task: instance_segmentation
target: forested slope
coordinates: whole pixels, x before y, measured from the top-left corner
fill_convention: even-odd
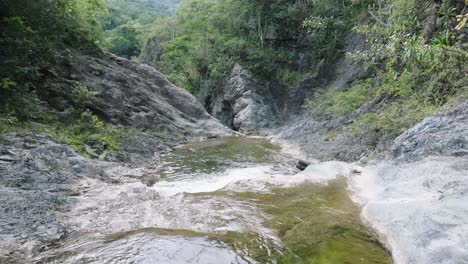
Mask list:
[[[268,80],[280,81],[291,85],[314,73],[316,64],[323,58],[334,59],[343,47],[344,39],[367,6],[369,2],[355,3],[348,1],[293,1],[289,0],[263,1],[244,0],[238,1],[195,0],[193,1],[182,1],[175,16],[167,19],[155,28],[144,49],[141,60],[156,66],[168,75],[171,80],[195,93],[206,90],[212,93],[219,92],[235,63],[239,62],[258,77]]]
[[[401,1],[300,1],[278,0],[270,2],[244,0],[240,1],[184,0],[175,16],[165,19],[155,27],[145,46],[139,59],[160,69],[175,83],[197,95],[210,112],[215,105],[215,100],[230,88],[225,85],[236,76],[231,74],[235,64],[239,64],[269,89],[284,120],[291,113],[305,112],[309,119],[338,125],[326,125],[327,129],[319,132],[325,143],[336,139],[365,145],[367,149],[385,149],[387,143],[423,119],[455,101],[465,100],[467,95],[468,71],[468,35],[466,24],[468,8],[466,1],[425,1],[421,0]],[[228,110],[220,114],[220,119],[232,112],[229,105]],[[327,153],[330,158],[338,153]]]
[[[46,111],[51,87],[44,82],[48,69],[57,62],[55,56],[71,48],[98,57],[103,56],[107,50],[129,58],[133,58],[154,66],[168,76],[169,80],[195,94],[208,110],[231,125],[237,100],[246,100],[247,104],[269,102],[267,108],[253,107],[247,115],[243,112],[241,119],[260,112],[264,124],[257,128],[272,128],[301,113],[311,120],[326,123],[319,134],[325,144],[336,139],[365,145],[367,149],[384,149],[388,142],[423,119],[455,101],[463,101],[467,93],[467,3],[463,1],[425,1],[421,0],[401,1],[372,0],[352,1],[309,1],[277,0],[270,2],[251,0],[183,0],[174,12],[178,1],[160,2],[143,0],[135,1],[113,0],[108,2],[99,0],[47,1],[42,3],[27,0],[9,1],[3,0],[2,4],[1,103],[3,127],[29,121],[43,122],[51,117]],[[70,105],[77,111],[68,120],[79,120],[82,110],[88,108],[96,94],[91,87],[77,86],[70,91]],[[225,85],[241,82],[249,75],[251,86],[232,89]],[[234,65],[239,65],[248,75],[235,76]],[[226,90],[250,94],[246,97],[229,95]],[[337,153],[326,153],[330,157]]]
[[[104,26],[107,45],[109,51],[117,55],[130,58],[139,56],[145,40],[152,29],[162,18],[173,15],[179,0],[140,0],[136,1],[124,0],[108,0],[109,14]]]
[[[203,107],[191,94],[169,82],[164,75],[149,66],[117,57],[107,52],[107,43],[102,25],[107,25],[109,17],[107,2],[98,0],[59,0],[43,1],[22,0],[18,1],[1,1],[1,38],[2,48],[0,52],[0,133],[47,133],[55,140],[69,145],[81,154],[87,157],[97,158],[107,153],[128,152],[127,146],[140,143],[148,145],[136,152],[150,153],[149,159],[158,148],[157,144],[176,143],[193,136],[206,136],[210,134],[227,133],[226,129],[207,113]]]

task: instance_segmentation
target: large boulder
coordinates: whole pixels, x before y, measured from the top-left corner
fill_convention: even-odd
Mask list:
[[[261,131],[263,129],[272,128],[278,124],[278,112],[275,105],[274,99],[267,84],[252,77],[252,75],[240,65],[236,64],[233,70],[230,78],[223,89],[222,93],[217,96],[213,102],[212,114],[220,120],[224,124],[237,131],[248,133]]]
[[[78,86],[81,89],[85,88],[98,93],[95,101],[88,107],[95,113],[105,120],[113,124],[134,127],[161,133],[175,133],[187,136],[201,137],[227,134],[231,131],[210,115],[194,96],[185,90],[175,86],[161,73],[150,66],[111,55],[107,55],[100,58],[84,55],[75,51],[71,51],[59,57],[58,62],[50,71],[48,83],[51,91],[49,104],[59,110],[65,110],[70,104],[70,91],[76,91]]]
[[[425,157],[434,155],[455,156],[461,156],[468,155],[468,101],[464,101],[453,108],[452,110],[435,115],[424,120],[411,129],[399,136],[394,142],[392,149],[392,153],[395,159],[399,160],[410,161],[419,160]]]

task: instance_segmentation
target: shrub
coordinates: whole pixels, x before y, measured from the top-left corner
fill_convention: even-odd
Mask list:
[[[353,112],[359,108],[375,96],[375,90],[371,79],[364,81],[355,81],[350,88],[344,91],[331,91],[324,93],[320,94],[316,94],[315,98],[307,102],[306,108],[311,109],[315,108],[317,106],[323,112],[333,118],[337,118],[339,117]]]
[[[99,92],[94,91],[91,89],[78,83],[73,86],[72,90],[69,94],[69,100],[76,110],[83,112],[88,107],[95,101],[97,95],[99,95]]]
[[[377,133],[384,134],[393,139],[427,117],[433,115],[438,108],[433,104],[426,102],[422,102],[415,99],[405,100],[395,103],[376,113],[367,113],[360,119],[355,122],[348,128],[352,136],[356,136],[365,131],[371,130]]]
[[[92,155],[99,155],[105,152],[113,152],[119,150],[119,137],[124,135],[123,131],[117,129],[109,125],[104,124],[99,118],[90,111],[86,110],[81,115],[77,122],[73,125],[57,124],[54,133],[58,138],[84,156],[89,158],[96,157]],[[94,153],[90,153],[86,146],[94,151]]]
[[[26,120],[37,119],[43,109],[44,104],[40,96],[47,93],[47,86],[43,85],[42,69],[49,64],[54,62],[55,54],[66,46],[74,47],[95,54],[100,54],[102,41],[101,28],[98,22],[105,13],[105,0],[61,0],[47,1],[18,0],[14,1],[0,1],[0,42],[1,46],[0,53],[0,110],[2,115],[13,115],[22,121]]]

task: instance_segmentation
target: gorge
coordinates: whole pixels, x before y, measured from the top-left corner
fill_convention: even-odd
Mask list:
[[[251,0],[228,1],[206,0],[158,1],[109,1],[108,6],[86,0],[36,2],[25,0],[0,2],[2,20],[0,102],[0,263],[337,263],[455,264],[468,263],[468,65],[466,17],[467,4],[454,1],[298,1],[275,0],[271,3]],[[112,25],[101,26],[103,16],[110,16]],[[98,45],[99,41],[108,43],[113,55]],[[122,50],[123,37],[133,44]],[[141,16],[130,13],[145,8]]]

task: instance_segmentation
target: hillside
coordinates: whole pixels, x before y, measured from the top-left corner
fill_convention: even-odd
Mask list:
[[[280,123],[290,127],[292,123],[284,121],[303,115],[304,122],[316,122],[321,129],[310,128],[317,145],[333,145],[335,138],[342,145],[356,144],[356,153],[345,154],[349,149],[333,148],[316,153],[320,158],[354,160],[363,155],[388,149],[390,142],[409,128],[453,102],[466,100],[467,93],[468,59],[467,47],[468,34],[465,21],[466,4],[461,1],[344,1],[341,5],[330,1],[293,1],[279,0],[269,4],[258,1],[214,1],[183,1],[175,17],[167,18],[148,39],[140,60],[156,67],[165,73],[170,80],[196,95],[209,112],[236,130],[242,130],[240,122],[252,123],[244,116],[251,115],[251,120],[264,120],[259,124],[250,125],[255,131],[274,128]],[[233,90],[232,83],[243,84]],[[249,92],[246,99],[238,93]],[[246,71],[239,77],[239,67]],[[252,106],[246,111],[246,105]]]

